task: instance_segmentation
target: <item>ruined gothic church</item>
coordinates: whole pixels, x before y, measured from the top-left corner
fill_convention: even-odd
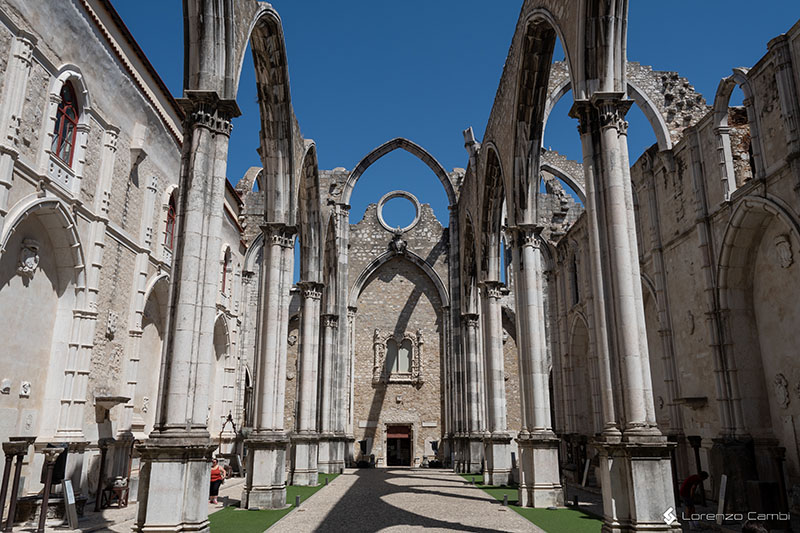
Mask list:
[[[734,68],[714,95],[701,95],[681,75],[626,61],[627,2],[524,0],[484,137],[465,131],[465,169],[445,170],[425,148],[404,137],[385,141],[350,169],[319,170],[314,142],[302,137],[292,106],[281,20],[271,5],[253,0],[186,0],[185,93],[174,99],[108,0],[0,0],[0,316],[5,324],[0,350],[0,443],[21,479],[13,520],[24,520],[36,505],[48,446],[66,446],[64,473],[84,503],[116,478],[126,482],[138,503],[140,531],[208,531],[207,511],[191,494],[207,489],[210,457],[220,457],[246,476],[242,505],[256,509],[282,507],[287,484],[316,485],[318,474],[360,465],[446,468],[483,475],[486,484],[518,483],[521,506],[563,506],[565,486],[585,483],[603,494],[605,531],[678,531],[662,517],[676,502],[675,483],[698,470],[709,471],[704,494],[716,501],[724,475],[730,508],[756,508],[771,493],[785,510],[800,511],[800,366],[797,362],[800,282],[800,23],[768,42],[766,54],[751,68]],[[402,189],[374,199],[361,220],[349,218],[349,197],[368,167],[393,150],[405,150],[426,164],[449,201],[449,220],[438,220],[430,206]],[[228,177],[226,165],[242,59],[250,43],[261,112],[260,167]],[[569,92],[583,150],[582,162],[541,147],[550,111]],[[637,161],[628,160],[626,113],[632,105],[641,108],[658,140]],[[407,227],[394,228],[384,220],[383,206],[395,197],[411,201],[417,214]],[[742,106],[728,105],[737,86],[746,96]],[[557,39],[567,59],[552,62]]]

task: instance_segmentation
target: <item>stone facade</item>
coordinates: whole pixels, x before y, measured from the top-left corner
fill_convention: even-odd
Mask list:
[[[68,441],[72,449],[67,474],[84,497],[97,490],[100,446],[111,450],[103,480],[120,474],[139,487],[138,529],[147,531],[208,530],[207,509],[197,495],[207,488],[211,453],[244,460],[247,475],[241,504],[250,509],[283,507],[287,483],[314,485],[318,474],[360,464],[424,466],[434,461],[460,472],[482,473],[487,484],[518,482],[521,505],[545,507],[564,504],[563,482],[599,484],[604,500],[604,532],[677,531],[663,519],[679,479],[701,468],[711,472],[705,495],[714,498],[722,475],[728,475],[730,509],[755,508],[749,487],[780,493],[781,505],[797,510],[800,499],[800,452],[796,437],[800,386],[793,332],[798,325],[800,142],[798,80],[800,24],[769,42],[769,52],[751,69],[736,68],[720,85],[711,105],[680,74],[624,62],[626,4],[525,0],[483,140],[465,130],[468,167],[447,172],[428,151],[405,138],[391,139],[368,154],[352,169],[319,170],[315,142],[303,138],[292,108],[281,22],[273,7],[251,0],[223,4],[219,17],[204,18],[205,1],[186,2],[187,76],[183,98],[174,101],[107,0],[29,2],[0,0],[0,309],[7,326],[0,404],[0,438],[36,437],[26,460],[24,491],[35,494],[46,444]],[[368,207],[362,221],[350,220],[349,199],[362,174],[378,159],[400,148],[422,160],[445,190],[451,211],[446,222],[405,192],[396,191]],[[225,175],[230,130],[237,113],[235,80],[247,43],[251,44],[264,124],[259,141],[263,167],[250,169],[232,188]],[[571,88],[584,153],[582,164],[540,146],[554,104]],[[626,111],[638,104],[653,127],[657,143],[632,165],[628,159]],[[381,219],[381,205],[393,195],[413,200],[418,216],[408,228],[392,229]],[[57,136],[70,102],[78,111],[68,153]],[[729,107],[730,92],[738,85],[746,95],[743,107]],[[552,47],[560,37],[567,61],[552,63]]]

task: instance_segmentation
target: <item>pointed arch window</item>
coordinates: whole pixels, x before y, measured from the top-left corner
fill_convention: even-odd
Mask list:
[[[170,197],[168,205],[166,221],[165,239],[164,242],[165,246],[170,250],[174,249],[175,238],[177,218],[177,211],[175,197],[175,192]]]
[[[80,110],[77,102],[76,95],[73,85],[69,82],[65,82],[61,90],[61,101],[57,110],[55,126],[51,149],[52,153],[69,166],[71,167],[74,153],[78,122],[80,117]]]

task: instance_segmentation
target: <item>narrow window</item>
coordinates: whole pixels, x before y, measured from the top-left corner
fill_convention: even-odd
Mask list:
[[[399,373],[411,373],[411,368],[412,346],[410,340],[404,339],[401,344],[399,349],[397,358],[398,362],[396,371]]]
[[[573,305],[576,305],[580,301],[580,297],[578,275],[578,267],[577,256],[573,254],[572,260],[571,277],[572,287]]]
[[[55,126],[51,149],[53,154],[60,158],[66,164],[71,167],[74,153],[74,148],[79,117],[79,111],[75,96],[74,88],[70,82],[65,82],[60,93],[61,101],[57,110]]]
[[[226,249],[224,256],[222,268],[222,274],[221,291],[224,296],[226,294],[227,286],[227,280],[229,269],[230,269],[231,253],[229,249]]]
[[[389,339],[386,344],[386,367],[387,375],[397,371],[398,359],[398,347],[397,342],[393,339]]]
[[[174,250],[174,240],[176,228],[177,210],[175,200],[175,192],[170,197],[168,206],[166,222],[166,227],[164,245],[170,250]]]

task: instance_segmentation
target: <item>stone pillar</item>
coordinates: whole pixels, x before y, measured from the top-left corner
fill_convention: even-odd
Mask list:
[[[260,319],[258,336],[255,393],[256,401],[254,430],[246,444],[249,450],[247,458],[247,476],[242,498],[242,507],[250,509],[278,509],[286,506],[286,448],[289,440],[284,428],[285,385],[288,320],[288,302],[293,266],[294,229],[281,224],[269,224],[264,226],[264,250],[261,270]]]
[[[213,337],[218,277],[218,252],[220,248],[228,146],[232,119],[240,113],[234,101],[220,100],[215,92],[187,91],[180,101],[185,113],[177,244],[172,271],[171,292],[159,389],[159,399],[155,427],[148,440],[139,445],[143,465],[140,476],[139,504],[136,530],[142,532],[209,531],[207,500],[210,481],[209,461],[215,447],[207,430],[209,395],[208,386],[213,359]]]
[[[0,229],[2,229],[5,217],[9,208],[8,201],[10,189],[13,183],[13,171],[19,154],[18,149],[20,122],[30,73],[33,50],[37,40],[33,35],[25,32],[20,32],[12,46],[12,54],[7,65],[5,75],[5,86],[0,103]]]
[[[299,390],[297,406],[297,430],[292,438],[293,444],[292,485],[316,485],[318,477],[317,463],[318,445],[317,422],[317,388],[318,380],[320,302],[322,294],[322,285],[310,282],[299,284],[302,291],[299,372]]]
[[[521,506],[546,507],[563,505],[564,500],[558,465],[558,439],[553,431],[550,413],[549,378],[545,330],[543,269],[541,255],[540,227],[522,226],[516,229],[514,241],[518,259],[514,263],[517,286],[515,293],[518,326],[517,331],[526,333],[518,336],[520,340],[519,350],[520,364],[524,371],[520,373],[522,391],[530,394],[527,401],[523,403],[523,427],[518,439],[520,459],[519,501]]]
[[[466,370],[467,396],[466,401],[468,410],[467,427],[468,439],[464,469],[465,473],[480,473],[483,459],[483,449],[480,413],[480,389],[478,368],[479,364],[479,314],[464,313],[462,317],[462,323],[464,327],[464,352],[466,363]]]
[[[788,149],[788,154],[787,158],[795,178],[795,190],[800,194],[800,106],[795,74],[792,59],[791,42],[785,33],[769,41],[768,46],[774,59],[775,69],[775,79],[778,90]]]
[[[334,361],[338,326],[338,316],[334,314],[324,314],[321,318],[322,336],[323,344],[320,356],[322,370],[320,404],[319,424],[320,432],[319,458],[318,467],[319,471],[323,473],[334,473],[338,472],[336,449],[337,445],[333,430],[333,399]]]
[[[501,282],[489,281],[482,284],[483,293],[482,298],[484,325],[484,361],[486,385],[486,398],[488,418],[487,430],[484,434],[484,454],[486,462],[484,474],[484,483],[491,485],[506,485],[511,479],[511,456],[510,447],[511,437],[507,431],[507,427],[502,337],[502,322],[500,300],[505,289]]]
[[[656,531],[679,531],[679,524],[666,524],[663,513],[675,505],[672,487],[671,447],[655,425],[649,361],[645,336],[632,197],[627,152],[625,115],[632,102],[623,100],[623,93],[596,93],[590,101],[576,102],[573,113],[580,121],[587,189],[587,214],[589,221],[590,258],[595,301],[594,311],[605,423],[605,431],[594,443],[599,453],[604,509],[603,532]],[[621,433],[615,428],[622,426]]]

